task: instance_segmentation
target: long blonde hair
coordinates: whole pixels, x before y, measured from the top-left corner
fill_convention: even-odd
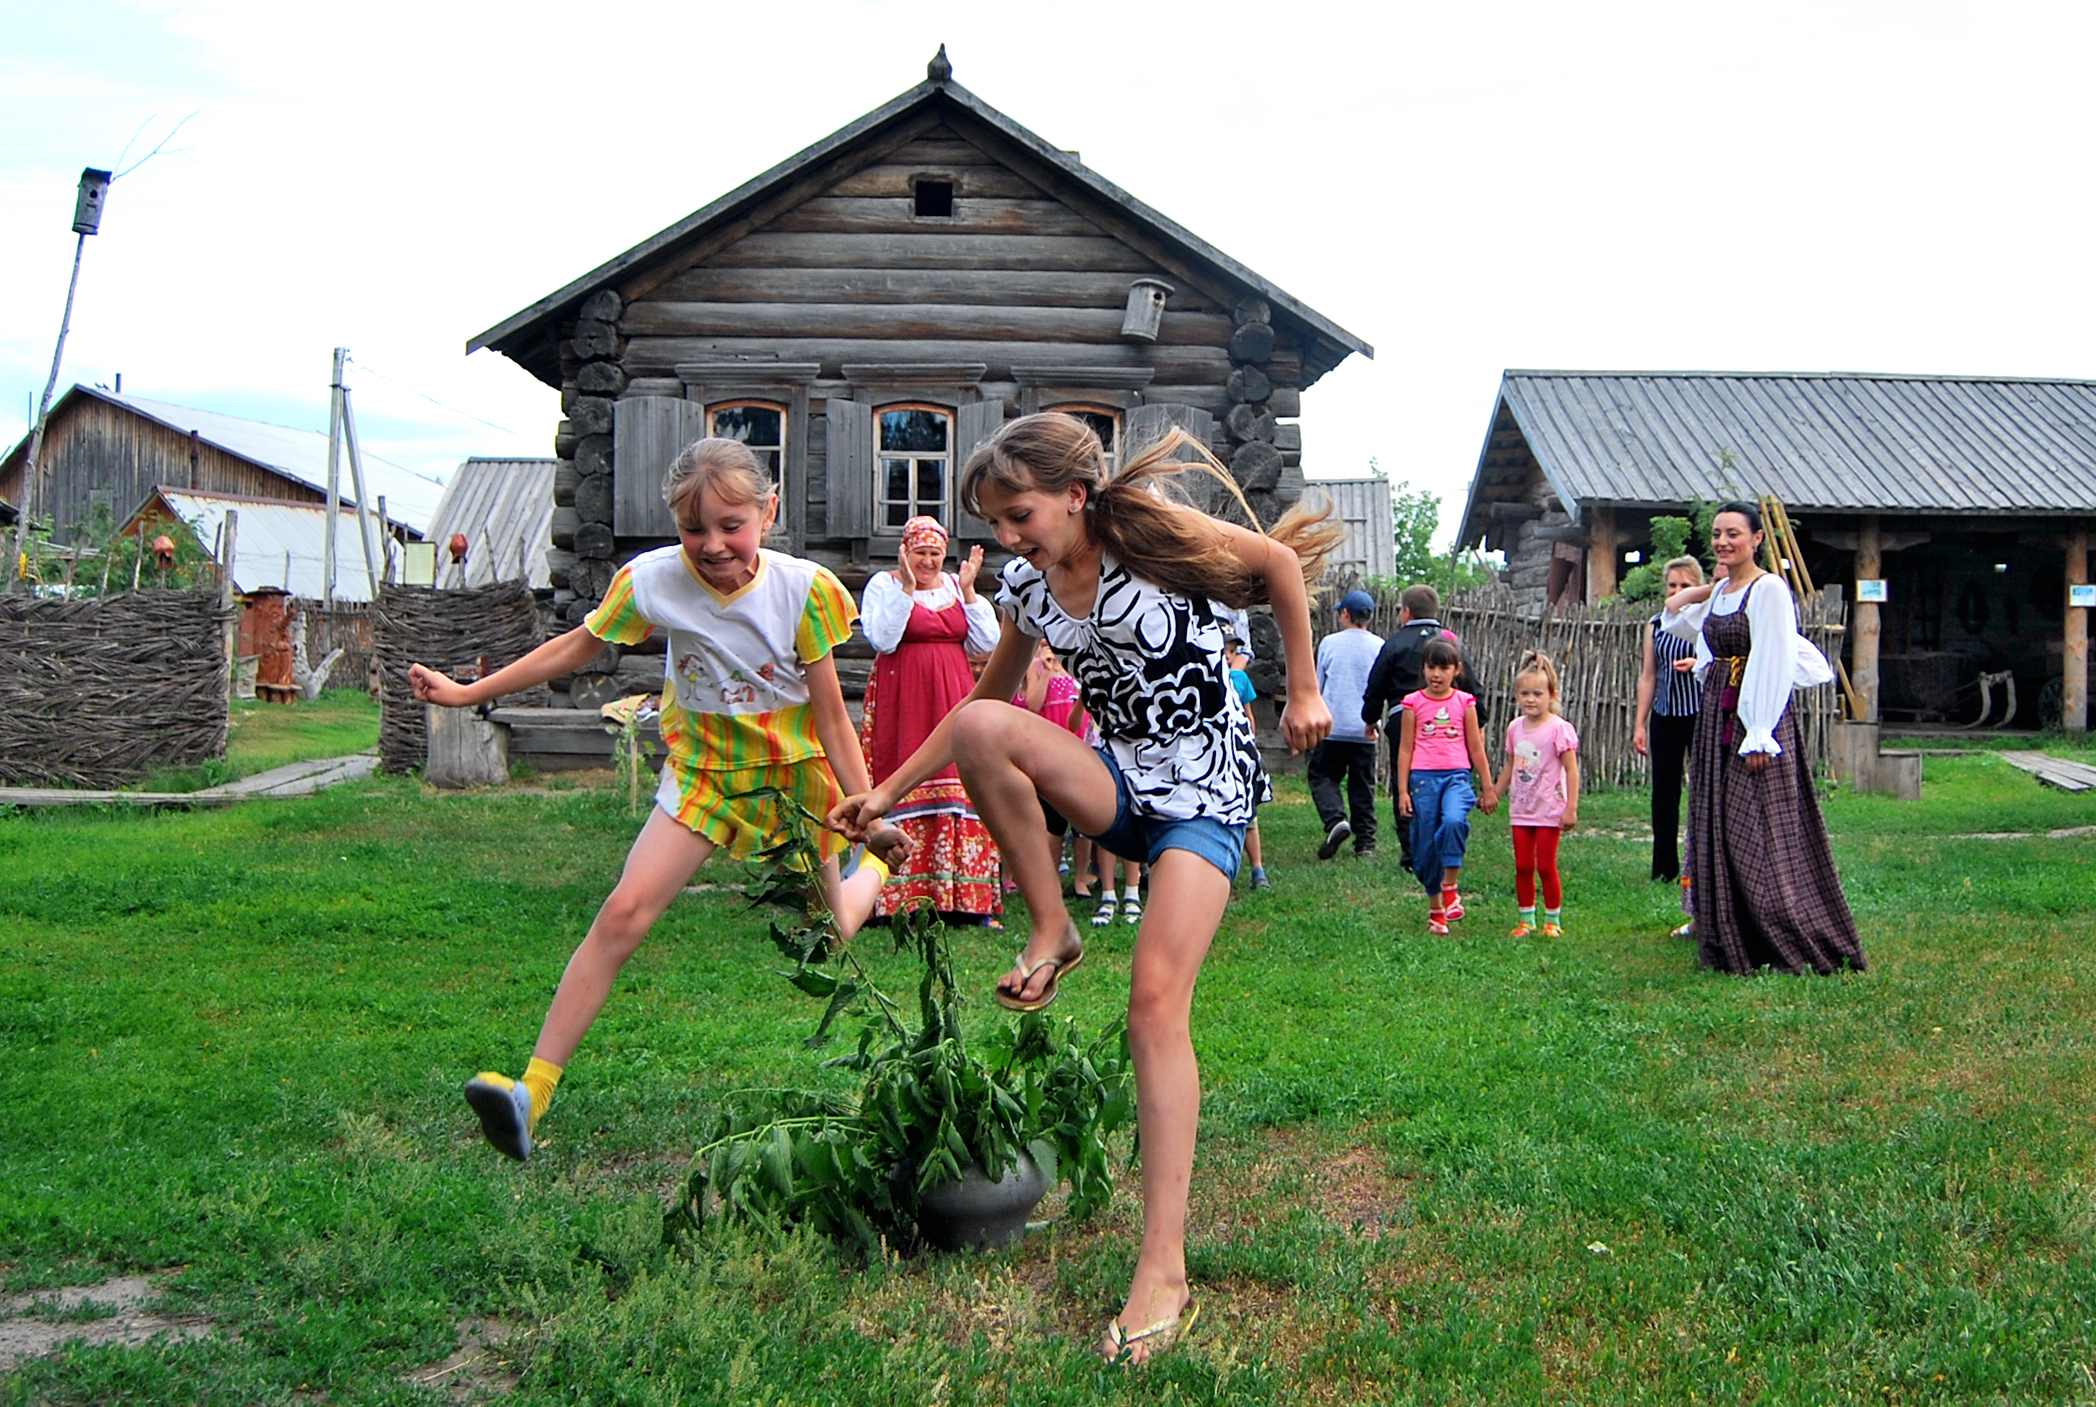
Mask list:
[[[1306,587],[1322,576],[1325,559],[1344,536],[1344,526],[1334,520],[1329,505],[1313,512],[1297,505],[1268,530],[1261,529],[1230,475],[1195,439],[1176,428],[1109,478],[1099,437],[1081,420],[1057,411],[1010,420],[970,455],[959,482],[959,501],[969,513],[982,517],[980,495],[987,485],[1009,494],[1036,491],[1058,496],[1073,484],[1083,486],[1087,531],[1122,563],[1137,564],[1141,576],[1178,595],[1219,600],[1235,608],[1265,602],[1268,593],[1263,578],[1245,564],[1215,528],[1215,520],[1190,504],[1182,476],[1189,471],[1206,473],[1226,486],[1256,530],[1296,553]],[[1181,448],[1190,448],[1198,458],[1187,464],[1175,458]]]
[[[689,443],[677,454],[666,473],[663,485],[663,498],[675,515],[711,486],[726,503],[747,506],[764,505],[774,492],[768,476],[747,446],[733,438],[711,437]]]

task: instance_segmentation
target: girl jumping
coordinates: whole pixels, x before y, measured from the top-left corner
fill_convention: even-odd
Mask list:
[[[610,993],[615,977],[702,862],[723,845],[739,858],[755,854],[788,825],[779,799],[748,794],[774,788],[819,817],[836,804],[841,790],[866,790],[864,757],[843,700],[830,650],[850,635],[856,613],[845,589],[826,568],[760,547],[779,506],[768,477],[741,442],[718,438],[696,441],[677,455],[664,484],[682,545],[646,552],[621,568],[587,622],[482,680],[464,686],[419,663],[409,673],[419,700],[462,708],[574,672],[609,643],[631,645],[666,629],[668,645],[660,727],[668,753],[654,809],[629,854],[622,876],[567,965],[522,1078],[484,1071],[463,1088],[490,1144],[520,1162],[531,1155],[534,1131],[567,1064]],[[907,856],[908,841],[885,824],[867,839],[871,854],[848,880],[838,877],[842,838],[824,831],[823,890],[841,937],[850,937],[870,914],[889,865]]]
[[[1544,910],[1543,937],[1560,937],[1562,893],[1557,858],[1561,834],[1576,827],[1579,795],[1578,738],[1573,726],[1556,712],[1560,682],[1550,659],[1538,651],[1526,653],[1514,681],[1518,716],[1509,722],[1505,739],[1505,763],[1497,785],[1509,797],[1520,919],[1508,936],[1522,938],[1536,933],[1537,878],[1540,873]]]
[[[1469,836],[1469,814],[1474,804],[1489,814],[1498,808],[1477,716],[1475,696],[1453,687],[1463,661],[1455,643],[1437,636],[1420,647],[1424,687],[1404,697],[1397,769],[1399,815],[1410,818],[1414,870],[1430,898],[1429,932],[1446,935],[1450,923],[1465,916],[1457,886]],[[1483,790],[1480,797],[1473,787],[1473,771]]]
[[[954,762],[1012,869],[1031,913],[1031,937],[994,993],[1005,1007],[1029,1012],[1049,1005],[1085,950],[1060,900],[1055,855],[1041,827],[1036,792],[1109,852],[1148,861],[1151,901],[1134,942],[1128,1016],[1142,1154],[1143,1238],[1129,1293],[1099,1345],[1109,1361],[1140,1363],[1168,1347],[1191,1323],[1195,1307],[1185,1270],[1185,1220],[1201,1092],[1189,1027],[1193,987],[1230,895],[1258,783],[1259,762],[1249,720],[1230,692],[1218,600],[1232,606],[1270,599],[1285,647],[1291,688],[1281,727],[1291,748],[1303,751],[1329,731],[1330,714],[1317,690],[1306,591],[1342,531],[1321,516],[1292,512],[1268,534],[1224,523],[1166,495],[1176,484],[1175,449],[1192,441],[1176,431],[1108,480],[1098,437],[1076,417],[1047,412],[1010,421],[968,458],[958,497],[1015,556],[1001,574],[1002,635],[978,686],[892,778],[838,806],[832,820],[857,837],[918,779]],[[1105,744],[1094,752],[1065,730],[1009,704],[1039,638],[1046,638],[1077,679]]]

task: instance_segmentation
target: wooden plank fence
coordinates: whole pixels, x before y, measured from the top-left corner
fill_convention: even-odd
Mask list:
[[[1512,681],[1520,659],[1531,648],[1549,654],[1561,677],[1560,711],[1579,732],[1582,782],[1589,787],[1644,786],[1648,764],[1632,748],[1644,626],[1658,608],[1656,603],[1609,602],[1557,608],[1539,616],[1517,607],[1512,589],[1497,583],[1465,594],[1443,605],[1440,621],[1459,636],[1480,684],[1479,710],[1493,767],[1501,765],[1504,728],[1516,712]],[[1796,691],[1792,702],[1805,752],[1820,774],[1829,769],[1833,723],[1839,721],[1839,700],[1832,685]],[[1832,660],[1841,654],[1846,605],[1822,592],[1800,603],[1801,631]],[[1399,602],[1396,594],[1375,593],[1379,603],[1368,629],[1385,637],[1399,625]],[[1336,615],[1328,609],[1318,612],[1320,634],[1336,628]],[[1350,586],[1326,594],[1331,600]]]

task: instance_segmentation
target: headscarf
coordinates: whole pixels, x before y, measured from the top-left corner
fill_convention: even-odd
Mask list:
[[[925,514],[909,518],[902,528],[902,542],[905,551],[913,551],[924,545],[938,545],[943,551],[949,540],[949,533],[938,520]]]

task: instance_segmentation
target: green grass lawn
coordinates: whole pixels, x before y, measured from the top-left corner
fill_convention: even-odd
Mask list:
[[[687,1257],[660,1245],[660,1210],[710,1109],[734,1087],[820,1079],[802,1042],[818,1009],[779,980],[760,917],[720,890],[684,897],[634,962],[561,1088],[538,1157],[521,1169],[482,1146],[457,1085],[478,1068],[520,1068],[562,964],[614,876],[637,824],[606,792],[439,794],[383,778],[305,799],[190,813],[45,812],[0,821],[0,1293],[150,1273],[166,1294],[159,1312],[209,1317],[210,1335],[137,1347],[76,1347],[0,1376],[3,1402],[442,1403],[467,1386],[519,1403],[1664,1402],[2052,1402],[2096,1400],[2096,1120],[2096,971],[2086,879],[2096,841],[2042,833],[2096,822],[2096,803],[2046,790],[1995,757],[1927,758],[1923,802],[1839,795],[1828,810],[1872,969],[1836,979],[1730,979],[1697,970],[1672,889],[1647,884],[1641,794],[1591,796],[1565,849],[1567,937],[1515,942],[1505,818],[1480,818],[1466,875],[1471,917],[1440,940],[1395,860],[1315,862],[1316,821],[1297,781],[1262,816],[1275,890],[1234,904],[1202,978],[1194,1025],[1207,1090],[1189,1252],[1204,1315],[1189,1344],[1131,1379],[1089,1357],[1134,1257],[1133,1177],[1100,1218],[1035,1234],[1008,1254],[855,1264],[821,1244],[712,1229]],[[1097,1025],[1125,1001],[1130,929],[1112,929],[1056,1009]],[[966,932],[956,965],[982,993],[1010,959],[1011,935]],[[468,1334],[501,1346],[428,1382]]]
[[[325,689],[318,698],[289,705],[237,699],[231,702],[226,756],[195,767],[163,769],[152,774],[139,788],[148,791],[191,791],[255,775],[290,763],[348,755],[374,749],[379,737],[380,713],[377,702],[361,689]]]

